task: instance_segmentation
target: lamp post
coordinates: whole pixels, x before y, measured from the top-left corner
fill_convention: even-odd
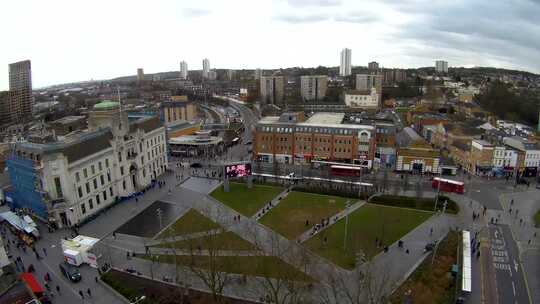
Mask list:
[[[350,203],[348,200],[345,205],[345,210],[346,214],[345,219],[346,217],[345,225],[344,242],[344,250],[346,250],[347,244],[347,240],[348,222],[348,208],[350,207]]]

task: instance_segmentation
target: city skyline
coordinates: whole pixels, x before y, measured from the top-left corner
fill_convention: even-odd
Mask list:
[[[539,73],[540,23],[534,16],[540,11],[540,3],[528,0],[486,4],[481,1],[436,2],[427,6],[425,0],[396,2],[388,0],[377,3],[342,0],[314,0],[264,1],[256,3],[240,0],[233,6],[215,1],[199,1],[195,7],[185,2],[176,3],[168,2],[131,4],[127,7],[121,3],[106,3],[90,6],[84,15],[80,15],[78,5],[68,1],[48,3],[30,0],[5,3],[0,14],[0,27],[13,29],[5,33],[4,38],[11,46],[2,50],[0,65],[5,69],[0,75],[0,90],[8,90],[8,63],[29,59],[33,64],[33,82],[36,88],[55,84],[96,79],[106,79],[133,74],[137,67],[143,67],[147,73],[178,70],[178,62],[183,59],[195,70],[201,69],[201,59],[206,57],[212,60],[214,68],[242,69],[329,66],[339,66],[339,51],[346,46],[354,52],[353,66],[364,66],[371,61],[378,61],[382,67],[409,68],[432,66],[434,61],[440,59],[447,61],[453,66],[487,66],[521,70]],[[243,24],[252,24],[249,28],[242,27],[240,38],[244,37],[249,44],[231,43],[230,34]],[[268,37],[279,37],[279,43],[267,43]],[[155,43],[167,43],[167,48],[155,49]],[[311,41],[324,41],[314,50]],[[22,16],[31,21],[23,24],[18,21]],[[504,23],[492,17],[504,15]],[[170,39],[177,35],[183,35],[181,40]],[[100,22],[95,22],[94,16],[100,16]],[[152,22],[152,18],[159,18],[159,22]],[[358,39],[358,32],[362,32],[362,39]],[[116,24],[123,24],[121,30]]]

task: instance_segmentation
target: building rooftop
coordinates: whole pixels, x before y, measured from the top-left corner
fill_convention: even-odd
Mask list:
[[[485,140],[479,139],[473,139],[472,141],[480,145],[485,146],[492,146],[494,145],[489,142]]]
[[[70,163],[91,155],[103,150],[111,147],[111,141],[113,136],[109,128],[101,128],[95,131],[89,131],[78,133],[68,137],[63,138],[63,140],[47,143],[43,143],[23,142],[14,144],[16,147],[28,152],[40,154],[44,154],[63,153],[67,158]],[[147,133],[160,127],[161,123],[158,117],[154,116],[139,119],[130,123],[130,132],[134,132],[138,129],[142,129]]]
[[[342,113],[318,112],[320,113],[316,113],[308,119],[305,123],[306,124],[341,124],[346,114]]]
[[[50,123],[55,124],[67,124],[78,121],[79,120],[87,118],[84,116],[66,116],[52,122]]]
[[[119,104],[121,103],[109,100],[105,100],[101,102],[95,105],[94,105],[93,109],[96,110],[108,110],[112,109],[117,108],[121,105]]]

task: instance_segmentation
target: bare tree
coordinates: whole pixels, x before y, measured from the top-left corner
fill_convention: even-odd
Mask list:
[[[357,266],[351,273],[336,271],[329,273],[325,283],[318,290],[318,297],[321,303],[328,304],[342,303],[349,304],[386,304],[390,291],[389,275],[387,269],[377,269],[369,263]]]
[[[270,303],[281,304],[286,304],[303,303],[309,289],[312,285],[311,278],[304,273],[308,271],[310,260],[306,250],[293,242],[285,239],[275,233],[271,233],[269,239],[263,239],[257,235],[257,229],[253,229],[255,244],[258,248],[266,248],[266,254],[280,259],[290,265],[290,268],[282,267],[275,267],[275,265],[267,263],[261,263],[257,265],[259,276],[254,278],[257,287],[254,291],[259,297]]]
[[[230,262],[223,258],[217,238],[218,233],[215,230],[205,233],[204,242],[204,248],[202,248],[201,243],[194,240],[193,238],[189,243],[189,264],[188,268],[191,273],[201,280],[211,293],[215,303],[221,303],[223,299],[221,296],[225,287],[232,282],[232,275],[226,272],[225,271],[227,264]]]
[[[188,265],[189,272],[202,281],[209,290],[215,303],[223,303],[223,299],[222,295],[226,286],[232,283],[233,279],[233,275],[226,272],[227,267],[230,263],[231,253],[228,252],[225,259],[223,252],[223,243],[220,239],[221,235],[225,230],[221,228],[219,229],[214,229],[204,232],[202,237],[188,239],[187,252],[189,260]],[[215,222],[224,223],[230,222],[226,218],[225,213],[221,212],[221,209],[217,208],[212,210],[206,210],[203,214],[213,214]]]

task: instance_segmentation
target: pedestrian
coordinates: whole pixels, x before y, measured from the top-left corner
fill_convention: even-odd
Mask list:
[[[514,201],[514,199],[512,199],[510,203],[511,207],[513,205]]]
[[[98,283],[98,276],[95,277],[95,282]]]
[[[91,291],[89,287],[87,290],[88,297],[89,295],[90,299],[92,296],[91,295]]]
[[[409,249],[406,249],[405,253],[406,251],[406,254],[408,254],[410,253]]]
[[[60,290],[60,286],[58,285],[56,285],[56,290],[59,295],[61,294]]]
[[[509,213],[512,214],[512,208],[509,208]]]
[[[81,290],[79,290],[79,294],[83,300],[85,298],[84,295],[83,291]]]
[[[531,243],[531,239],[528,240],[528,245],[532,244]]]
[[[433,234],[433,229],[431,226],[430,231],[430,236],[434,235]]]
[[[47,252],[45,247],[43,247],[43,249],[42,249],[45,257],[46,255],[47,257]]]
[[[523,218],[520,218],[520,225],[523,225]]]

